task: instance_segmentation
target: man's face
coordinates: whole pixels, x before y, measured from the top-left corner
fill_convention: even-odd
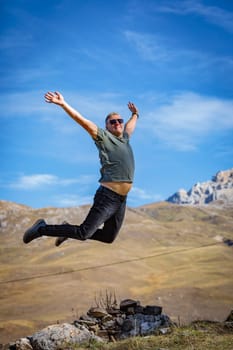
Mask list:
[[[118,136],[122,136],[124,129],[124,122],[120,115],[116,114],[111,116],[110,116],[107,121],[106,126],[107,130],[113,134],[114,135],[120,137]]]

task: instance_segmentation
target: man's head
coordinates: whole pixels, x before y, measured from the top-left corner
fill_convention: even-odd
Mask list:
[[[119,137],[120,135],[121,137],[124,131],[124,121],[118,113],[114,112],[113,112],[109,114],[108,114],[105,120],[106,128],[106,129],[114,135]]]

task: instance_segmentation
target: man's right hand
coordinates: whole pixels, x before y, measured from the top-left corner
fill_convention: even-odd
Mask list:
[[[64,101],[65,103],[63,96],[58,92],[47,92],[44,97],[45,97],[45,101],[48,103],[53,103],[61,106],[64,105]]]

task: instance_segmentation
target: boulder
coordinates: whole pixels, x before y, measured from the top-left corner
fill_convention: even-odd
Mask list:
[[[94,340],[102,342],[102,339],[96,336],[92,333],[85,327],[80,325],[79,327],[66,323],[59,325],[51,325],[34,334],[34,335],[30,337],[30,342],[32,346],[33,350],[54,350],[65,349],[72,345],[76,344],[80,344]]]

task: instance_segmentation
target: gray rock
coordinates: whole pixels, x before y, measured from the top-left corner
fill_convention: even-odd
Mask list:
[[[123,311],[127,310],[129,308],[134,308],[140,305],[141,304],[137,301],[130,299],[126,299],[122,301],[121,300],[120,306],[120,310]]]
[[[134,319],[128,319],[128,318],[124,320],[122,327],[122,331],[124,332],[128,332],[132,330],[132,328],[133,330],[135,326],[135,322]]]
[[[79,344],[90,341],[94,339],[101,342],[102,339],[92,334],[88,329],[83,326],[79,326],[79,329],[73,325],[66,323],[59,325],[53,325],[49,326],[34,334],[30,339],[33,350],[58,350],[62,348],[67,349],[73,344]]]
[[[33,349],[30,342],[28,338],[22,338],[18,340],[17,340],[15,344],[14,345],[15,350],[33,350]]]
[[[102,318],[108,315],[108,313],[104,308],[98,307],[93,307],[89,309],[88,314],[88,315],[93,317],[96,318]]]
[[[144,336],[147,335],[154,333],[156,329],[158,329],[161,324],[161,321],[156,321],[158,322],[142,322],[140,326],[140,335]]]
[[[159,332],[164,335],[170,333],[171,331],[169,327],[165,327],[167,328],[161,328],[160,327]]]
[[[149,315],[160,315],[162,312],[162,307],[158,306],[154,306],[148,305],[143,309],[143,313]]]

